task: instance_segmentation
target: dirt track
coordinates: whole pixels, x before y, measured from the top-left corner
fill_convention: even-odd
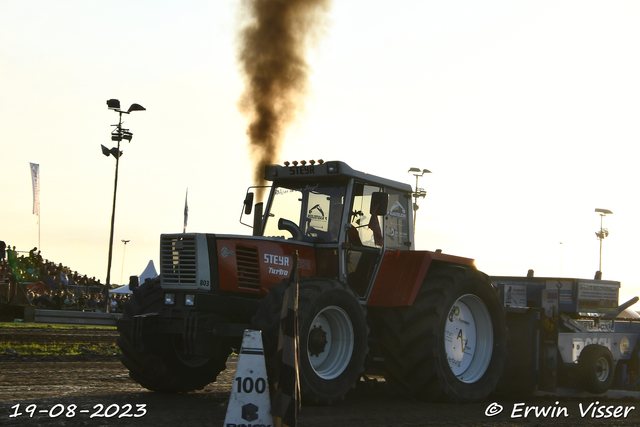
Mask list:
[[[129,379],[128,373],[116,356],[83,355],[79,356],[16,356],[5,353],[0,356],[0,425],[15,426],[92,426],[115,425],[158,426],[168,425],[177,426],[223,425],[236,365],[236,360],[229,359],[227,370],[202,391],[183,395],[160,394],[147,391]],[[640,425],[640,401],[608,401],[607,405],[629,410],[627,417],[603,419],[590,411],[584,418],[580,414],[580,403],[584,409],[591,403],[604,400],[593,397],[579,399],[557,398],[530,398],[514,401],[504,397],[493,397],[485,402],[465,405],[424,403],[406,400],[389,390],[383,380],[374,383],[362,382],[341,404],[329,407],[303,406],[298,425],[311,427],[330,426],[454,426],[532,426],[553,424],[559,426]],[[546,416],[524,415],[524,406],[550,407],[553,411]],[[502,413],[493,417],[486,416],[485,412],[495,407],[494,402],[503,407]],[[33,417],[26,411],[30,404],[35,410]],[[129,417],[117,418],[128,410],[130,404]],[[135,405],[144,405],[145,416],[135,417],[142,414],[143,408]],[[566,408],[566,417],[560,408]],[[103,415],[90,417],[96,413]]]

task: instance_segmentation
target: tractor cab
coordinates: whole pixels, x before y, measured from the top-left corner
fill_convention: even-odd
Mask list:
[[[366,297],[367,291],[375,275],[380,258],[385,249],[406,250],[413,249],[413,232],[411,219],[411,187],[407,184],[397,182],[353,170],[345,163],[336,161],[301,164],[270,165],[265,168],[265,179],[272,181],[271,190],[263,210],[263,203],[256,204],[253,221],[254,235],[270,238],[281,238],[315,246],[317,258],[334,265],[332,276],[346,283],[362,297]],[[250,214],[253,202],[253,193],[250,187],[245,200],[245,214]]]

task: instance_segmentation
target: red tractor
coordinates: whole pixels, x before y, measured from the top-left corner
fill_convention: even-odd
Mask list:
[[[300,378],[303,402],[330,404],[342,399],[364,374],[383,372],[389,385],[406,396],[432,400],[471,401],[484,398],[495,389],[506,357],[506,331],[504,314],[495,288],[485,273],[478,271],[472,260],[436,252],[415,250],[410,185],[360,172],[339,161],[267,165],[264,178],[272,182],[266,203],[253,204],[253,187],[248,190],[241,220],[253,210],[253,236],[196,233],[162,234],[160,245],[161,276],[136,288],[118,325],[124,365],[130,370],[130,377],[148,389],[165,392],[186,392],[202,388],[216,380],[233,348],[238,350],[245,329],[262,329],[267,370],[270,375],[280,361],[275,359],[283,295],[292,269],[294,253],[298,253]]]

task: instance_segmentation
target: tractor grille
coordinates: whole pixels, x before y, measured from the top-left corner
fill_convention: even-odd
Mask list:
[[[196,284],[196,243],[195,236],[186,236],[182,237],[170,236],[163,236],[161,243],[160,264],[161,262],[161,274],[163,285],[167,285],[175,287],[186,287],[193,288]]]
[[[240,287],[256,290],[260,289],[259,275],[258,252],[256,248],[236,246],[236,253],[238,277],[238,284]]]

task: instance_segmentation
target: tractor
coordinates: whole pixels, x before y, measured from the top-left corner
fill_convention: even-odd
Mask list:
[[[233,350],[239,348],[245,329],[261,329],[268,377],[278,368],[277,347],[283,298],[296,256],[298,275],[299,375],[302,403],[329,404],[338,402],[368,374],[382,375],[392,388],[407,397],[435,401],[469,402],[483,399],[496,388],[506,357],[506,332],[505,317],[498,290],[487,275],[477,269],[472,259],[431,251],[415,250],[412,196],[412,186],[352,169],[344,161],[316,161],[266,165],[264,178],[271,183],[265,202],[254,203],[255,194],[265,188],[248,188],[239,221],[253,228],[251,235],[196,233],[162,234],[160,240],[160,275],[135,289],[118,325],[122,362],[129,369],[131,378],[150,390],[162,392],[187,392],[200,389],[215,381]]]

